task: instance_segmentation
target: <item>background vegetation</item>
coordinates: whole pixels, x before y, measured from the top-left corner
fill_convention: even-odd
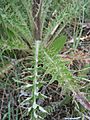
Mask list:
[[[36,120],[43,119],[47,120],[52,119],[58,120],[65,119],[69,120],[70,119],[83,120],[90,119],[90,73],[90,18],[89,14],[90,10],[90,4],[89,0],[11,0],[1,0],[0,3],[0,120]]]

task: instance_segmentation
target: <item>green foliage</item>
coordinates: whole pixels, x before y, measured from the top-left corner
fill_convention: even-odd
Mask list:
[[[34,75],[35,76],[28,76],[29,80],[30,80],[34,83],[33,84],[25,83],[22,81],[14,79],[15,82],[24,84],[25,85],[21,86],[21,89],[27,90],[25,89],[29,90],[33,91],[32,92],[31,96],[27,97],[24,101],[20,103],[21,106],[25,106],[23,105],[26,104],[28,102],[29,102],[28,111],[29,115],[31,120],[41,119],[41,115],[40,117],[37,112],[40,111],[46,113],[47,113],[46,109],[45,111],[43,107],[38,104],[37,105],[37,101],[38,99],[42,99],[46,98],[46,96],[39,92],[39,89],[43,86],[43,82],[41,81],[37,81],[41,78],[40,77],[38,74],[38,68],[39,70],[38,65],[38,59],[40,58],[38,58],[40,43],[40,41],[36,41],[35,44],[35,51],[34,52],[35,54],[34,65],[35,63],[34,68],[29,69],[29,71],[33,71]]]
[[[86,5],[85,8],[85,16],[87,19],[88,21],[90,18],[90,1],[89,0],[85,0]]]
[[[22,100],[20,106],[23,106],[29,102],[28,110],[31,120],[41,119],[41,115],[40,117],[38,113],[40,111],[45,113],[46,114],[47,113],[45,109],[38,104],[37,105],[37,100],[40,99],[44,99],[45,97],[41,92],[40,94],[39,90],[43,85],[43,77],[42,77],[42,81],[40,81],[40,77],[41,77],[38,73],[40,68],[38,66],[39,63],[43,64],[44,75],[49,73],[50,75],[51,73],[52,79],[49,81],[48,79],[48,83],[50,84],[56,80],[59,84],[65,91],[66,92],[70,91],[74,92],[79,90],[79,85],[77,84],[78,80],[74,77],[67,67],[65,61],[62,60],[58,53],[63,48],[66,41],[66,36],[62,34],[60,34],[65,26],[69,24],[73,19],[78,18],[82,18],[82,11],[86,4],[83,0],[42,0],[41,12],[40,16],[41,24],[41,40],[42,42],[34,40],[34,33],[33,35],[34,29],[34,19],[32,15],[32,1],[30,0],[7,0],[5,1],[1,0],[0,11],[0,29],[1,27],[0,34],[0,48],[7,47],[9,48],[7,49],[21,48],[25,48],[27,44],[29,46],[28,47],[32,46],[32,49],[34,49],[33,55],[35,54],[33,61],[33,67],[28,69],[30,71],[29,72],[33,71],[33,75],[27,77],[31,83],[27,82],[22,82],[24,81],[19,80],[19,77],[15,78],[13,78],[15,82],[22,84],[21,89],[31,91],[31,96],[27,97],[23,102]],[[8,117],[10,120],[10,103],[9,101],[8,108]],[[52,106],[56,106],[56,104],[64,104],[69,101],[65,99],[64,103],[57,103]],[[33,43],[35,43],[35,46],[33,46]],[[79,34],[81,35],[82,30]]]
[[[25,40],[29,42],[32,40],[32,36],[28,26],[26,21],[28,21],[27,16],[24,15],[26,14],[25,10],[23,10],[23,8],[22,2],[19,1],[19,5],[17,0],[16,2],[14,1],[7,1],[7,3],[4,8],[1,8],[0,11],[0,23],[1,29],[0,33],[1,35],[0,37],[5,40],[9,39],[9,41],[13,41],[13,42],[17,40],[20,41],[18,40],[22,41],[21,40],[26,43]],[[18,3],[18,7],[17,5]],[[25,11],[23,12],[21,11]],[[16,45],[15,43],[14,45]],[[29,8],[28,9],[29,11]]]
[[[17,0],[13,1],[7,0],[5,1],[1,1],[0,18],[0,26],[1,30],[0,32],[2,39],[10,39],[11,41],[20,40],[24,41],[25,42],[23,39],[25,39],[32,45],[33,40],[34,36],[33,35],[34,23],[32,15],[32,1],[30,0]],[[63,0],[63,1],[44,0],[42,1],[41,16],[41,26],[42,38],[41,38],[44,42],[45,45],[47,43],[52,31],[58,25],[56,24],[60,24],[60,28],[58,30],[55,34],[54,38],[51,38],[54,40],[59,34],[62,30],[63,26],[64,28],[66,24],[70,23],[70,21],[74,18],[81,16],[82,11],[84,4],[83,0],[81,1],[68,1]],[[52,15],[54,14],[55,13],[55,18],[53,19]],[[56,13],[54,12],[56,11]],[[14,45],[16,45],[15,43]]]
[[[66,41],[66,36],[64,35],[60,35],[60,36],[56,38],[53,42],[51,40],[52,43],[50,45],[50,42],[47,48],[47,51],[50,56],[54,56],[58,54],[59,52],[59,50],[60,52],[62,48],[63,48]]]
[[[49,54],[44,51],[46,59],[44,60],[48,63],[46,64],[44,64],[46,69],[46,74],[49,73],[52,75],[52,78],[49,83],[50,84],[56,80],[57,80],[60,85],[61,86],[62,86],[66,89],[73,91],[76,89],[77,90],[79,90],[75,88],[78,88],[77,81],[73,76],[71,72],[70,72],[66,66],[65,61],[62,60],[59,55],[54,57],[53,58],[48,55]]]

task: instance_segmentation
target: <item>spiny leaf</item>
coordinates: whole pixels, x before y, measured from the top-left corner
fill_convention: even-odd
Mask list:
[[[60,36],[53,41],[48,47],[47,49],[49,49],[47,51],[49,55],[53,57],[53,56],[58,54],[59,51],[63,48],[66,41],[66,36],[64,35],[62,35]]]

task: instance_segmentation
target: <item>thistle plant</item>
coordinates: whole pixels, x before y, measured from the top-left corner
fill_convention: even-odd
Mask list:
[[[29,68],[28,70],[33,71],[33,76],[28,76],[29,80],[32,83],[20,81],[19,79],[17,80],[14,79],[15,81],[23,84],[24,85],[20,87],[24,89],[24,90],[29,89],[27,90],[32,92],[31,93],[24,101],[19,104],[23,106],[24,106],[24,104],[28,103],[28,113],[30,117],[30,120],[37,120],[42,119],[40,115],[39,116],[39,111],[46,113],[48,113],[44,109],[37,101],[46,97],[46,96],[39,92],[40,89],[43,85],[42,81],[40,81],[40,77],[38,73],[39,65],[38,67],[39,60],[40,59],[44,67],[46,72],[43,74],[51,73],[52,77],[51,81],[48,81],[50,85],[54,80],[58,80],[59,85],[62,85],[64,89],[71,91],[75,94],[77,98],[80,97],[77,93],[79,91],[77,81],[77,79],[73,77],[71,73],[67,68],[64,62],[57,53],[63,48],[66,41],[66,36],[61,34],[62,31],[66,25],[70,24],[70,23],[72,19],[77,17],[81,17],[82,9],[84,4],[83,0],[77,0],[73,1],[67,0],[68,1],[63,0],[59,2],[60,1],[50,0],[17,0],[13,1],[7,0],[4,10],[3,6],[0,10],[0,25],[4,32],[0,31],[2,34],[0,38],[2,40],[7,40],[8,42],[13,41],[22,41],[28,46],[28,50],[33,49],[34,49],[33,55],[34,57],[33,68]],[[82,98],[80,100],[84,101],[84,106],[86,101]],[[39,53],[41,49],[41,55],[39,59],[39,54]],[[63,7],[58,5],[58,4],[63,5]],[[23,47],[25,47],[24,44]],[[34,48],[33,46],[34,43]]]
[[[30,84],[29,83],[27,84],[22,86],[22,87],[24,90],[27,89],[29,90],[30,88],[31,90],[32,91],[30,96],[25,99],[20,105],[24,106],[23,105],[27,102],[29,103],[28,109],[28,113],[30,117],[30,120],[34,120],[41,119],[43,118],[38,114],[40,111],[46,113],[47,113],[46,109],[45,111],[44,108],[37,103],[38,100],[46,98],[46,96],[39,92],[40,86],[41,88],[43,84],[42,81],[37,81],[39,80],[38,69],[38,65],[39,59],[38,61],[39,58],[38,57],[40,46],[41,41],[37,40],[35,43],[35,52],[34,50],[35,54],[35,61],[34,59],[35,63],[34,68],[33,67],[34,75],[32,82],[34,83]]]

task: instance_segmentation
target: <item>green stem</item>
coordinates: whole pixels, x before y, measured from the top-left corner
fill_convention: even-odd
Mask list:
[[[35,107],[34,105],[38,105],[36,103],[36,101],[38,94],[38,89],[37,85],[38,73],[38,55],[39,51],[40,41],[38,39],[35,43],[35,71],[34,75],[35,73],[35,78],[33,82],[33,98],[34,96],[33,101],[33,116],[35,112],[36,113],[37,106],[35,110],[34,106]]]

